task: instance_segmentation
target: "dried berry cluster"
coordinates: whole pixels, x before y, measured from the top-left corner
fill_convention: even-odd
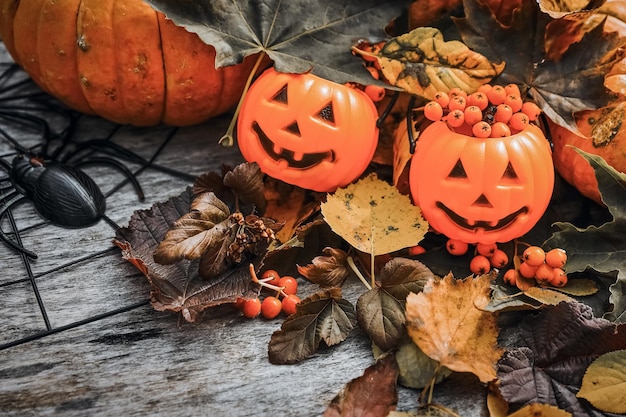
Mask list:
[[[513,83],[505,86],[484,84],[476,92],[469,94],[459,88],[453,88],[448,92],[437,92],[434,99],[425,104],[423,111],[425,117],[432,121],[445,121],[450,128],[457,132],[467,135],[481,138],[494,137],[506,137],[521,131],[538,118],[541,109],[534,103],[522,100],[519,87]]]

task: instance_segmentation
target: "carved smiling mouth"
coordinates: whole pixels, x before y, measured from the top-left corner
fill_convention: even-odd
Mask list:
[[[289,167],[297,169],[308,169],[326,160],[333,162],[335,158],[334,152],[331,150],[323,152],[311,153],[304,153],[301,158],[295,159],[295,152],[291,150],[281,148],[280,152],[275,152],[275,143],[266,135],[257,122],[253,122],[252,127],[257,135],[262,146],[265,152],[276,161],[283,160],[287,161]]]
[[[499,220],[495,225],[490,224],[493,222],[481,220],[474,222],[474,224],[470,224],[466,219],[457,214],[446,206],[441,202],[437,202],[436,206],[440,209],[445,212],[448,217],[456,224],[461,227],[469,230],[482,229],[485,231],[491,231],[505,228],[515,221],[517,217],[528,212],[528,208],[525,206]]]

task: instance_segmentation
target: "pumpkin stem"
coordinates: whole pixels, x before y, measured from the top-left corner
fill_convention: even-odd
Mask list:
[[[267,53],[263,52],[260,52],[247,80],[238,103],[231,120],[226,133],[218,142],[220,144],[224,146],[234,146],[234,131],[237,120],[245,97],[248,91],[254,77],[265,57]]]

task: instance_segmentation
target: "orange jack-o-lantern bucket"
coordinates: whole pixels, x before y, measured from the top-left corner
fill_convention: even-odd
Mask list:
[[[329,192],[348,184],[360,176],[370,163],[378,143],[377,110],[372,101],[363,91],[329,81],[311,74],[299,74],[279,73],[272,68],[265,71],[253,84],[244,99],[238,122],[237,139],[239,148],[244,158],[250,162],[257,162],[263,172],[270,176],[303,188],[323,192]]]
[[[523,130],[510,136],[492,138],[477,138],[452,131],[445,122],[438,121],[426,128],[420,136],[411,162],[409,178],[412,197],[433,229],[451,238],[471,243],[483,243],[506,242],[519,237],[530,231],[543,215],[550,201],[554,185],[554,171],[549,143],[538,126],[530,125]]]

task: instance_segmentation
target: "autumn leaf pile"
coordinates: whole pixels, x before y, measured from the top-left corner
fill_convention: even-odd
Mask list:
[[[619,1],[417,0],[389,28],[396,33],[373,52],[354,44],[356,37],[374,38],[406,2],[343,2],[346,7],[331,26],[321,20],[312,23],[307,35],[341,34],[328,43],[328,50],[309,50],[311,39],[300,35],[308,20],[289,19],[289,7],[281,15],[279,2],[265,2],[276,21],[285,25],[284,39],[273,38],[264,14],[257,25],[245,25],[259,34],[242,33],[239,27],[253,16],[248,8],[237,13],[225,7],[226,16],[197,13],[180,1],[150,0],[151,4],[216,47],[222,65],[263,50],[281,72],[309,71],[338,82],[366,82],[368,75],[360,59],[375,60],[390,88],[404,91],[380,133],[388,136],[368,172],[353,184],[330,195],[303,190],[263,175],[257,165],[246,163],[202,176],[179,196],[132,215],[128,227],[119,230],[115,240],[125,257],[148,277],[153,308],[180,314],[188,323],[198,321],[214,307],[258,296],[261,287],[251,279],[250,266],[258,273],[268,268],[298,276],[308,289],[298,307],[273,334],[267,350],[271,363],[290,364],[309,359],[320,347],[341,344],[358,326],[371,339],[376,362],[331,401],[325,415],[408,416],[396,410],[398,384],[422,391],[420,403],[432,415],[458,415],[443,405],[428,401],[439,382],[456,373],[470,373],[483,385],[492,416],[613,416],[626,413],[626,288],[626,177],[593,155],[583,154],[594,169],[605,206],[579,209],[581,197],[565,186],[559,187],[543,220],[522,240],[548,249],[558,247],[567,251],[568,286],[558,289],[530,288],[524,291],[504,285],[498,271],[475,277],[468,271],[468,257],[448,255],[442,237],[429,231],[418,207],[412,206],[401,181],[409,156],[406,123],[396,123],[406,113],[407,101],[427,102],[436,91],[459,87],[471,92],[486,82],[517,83],[551,120],[575,131],[574,113],[622,100],[623,76],[612,69],[622,60],[626,40],[610,29],[626,17],[626,2]],[[356,283],[362,290],[353,302],[344,296],[344,288]],[[407,249],[420,244],[427,252],[411,256]]]

